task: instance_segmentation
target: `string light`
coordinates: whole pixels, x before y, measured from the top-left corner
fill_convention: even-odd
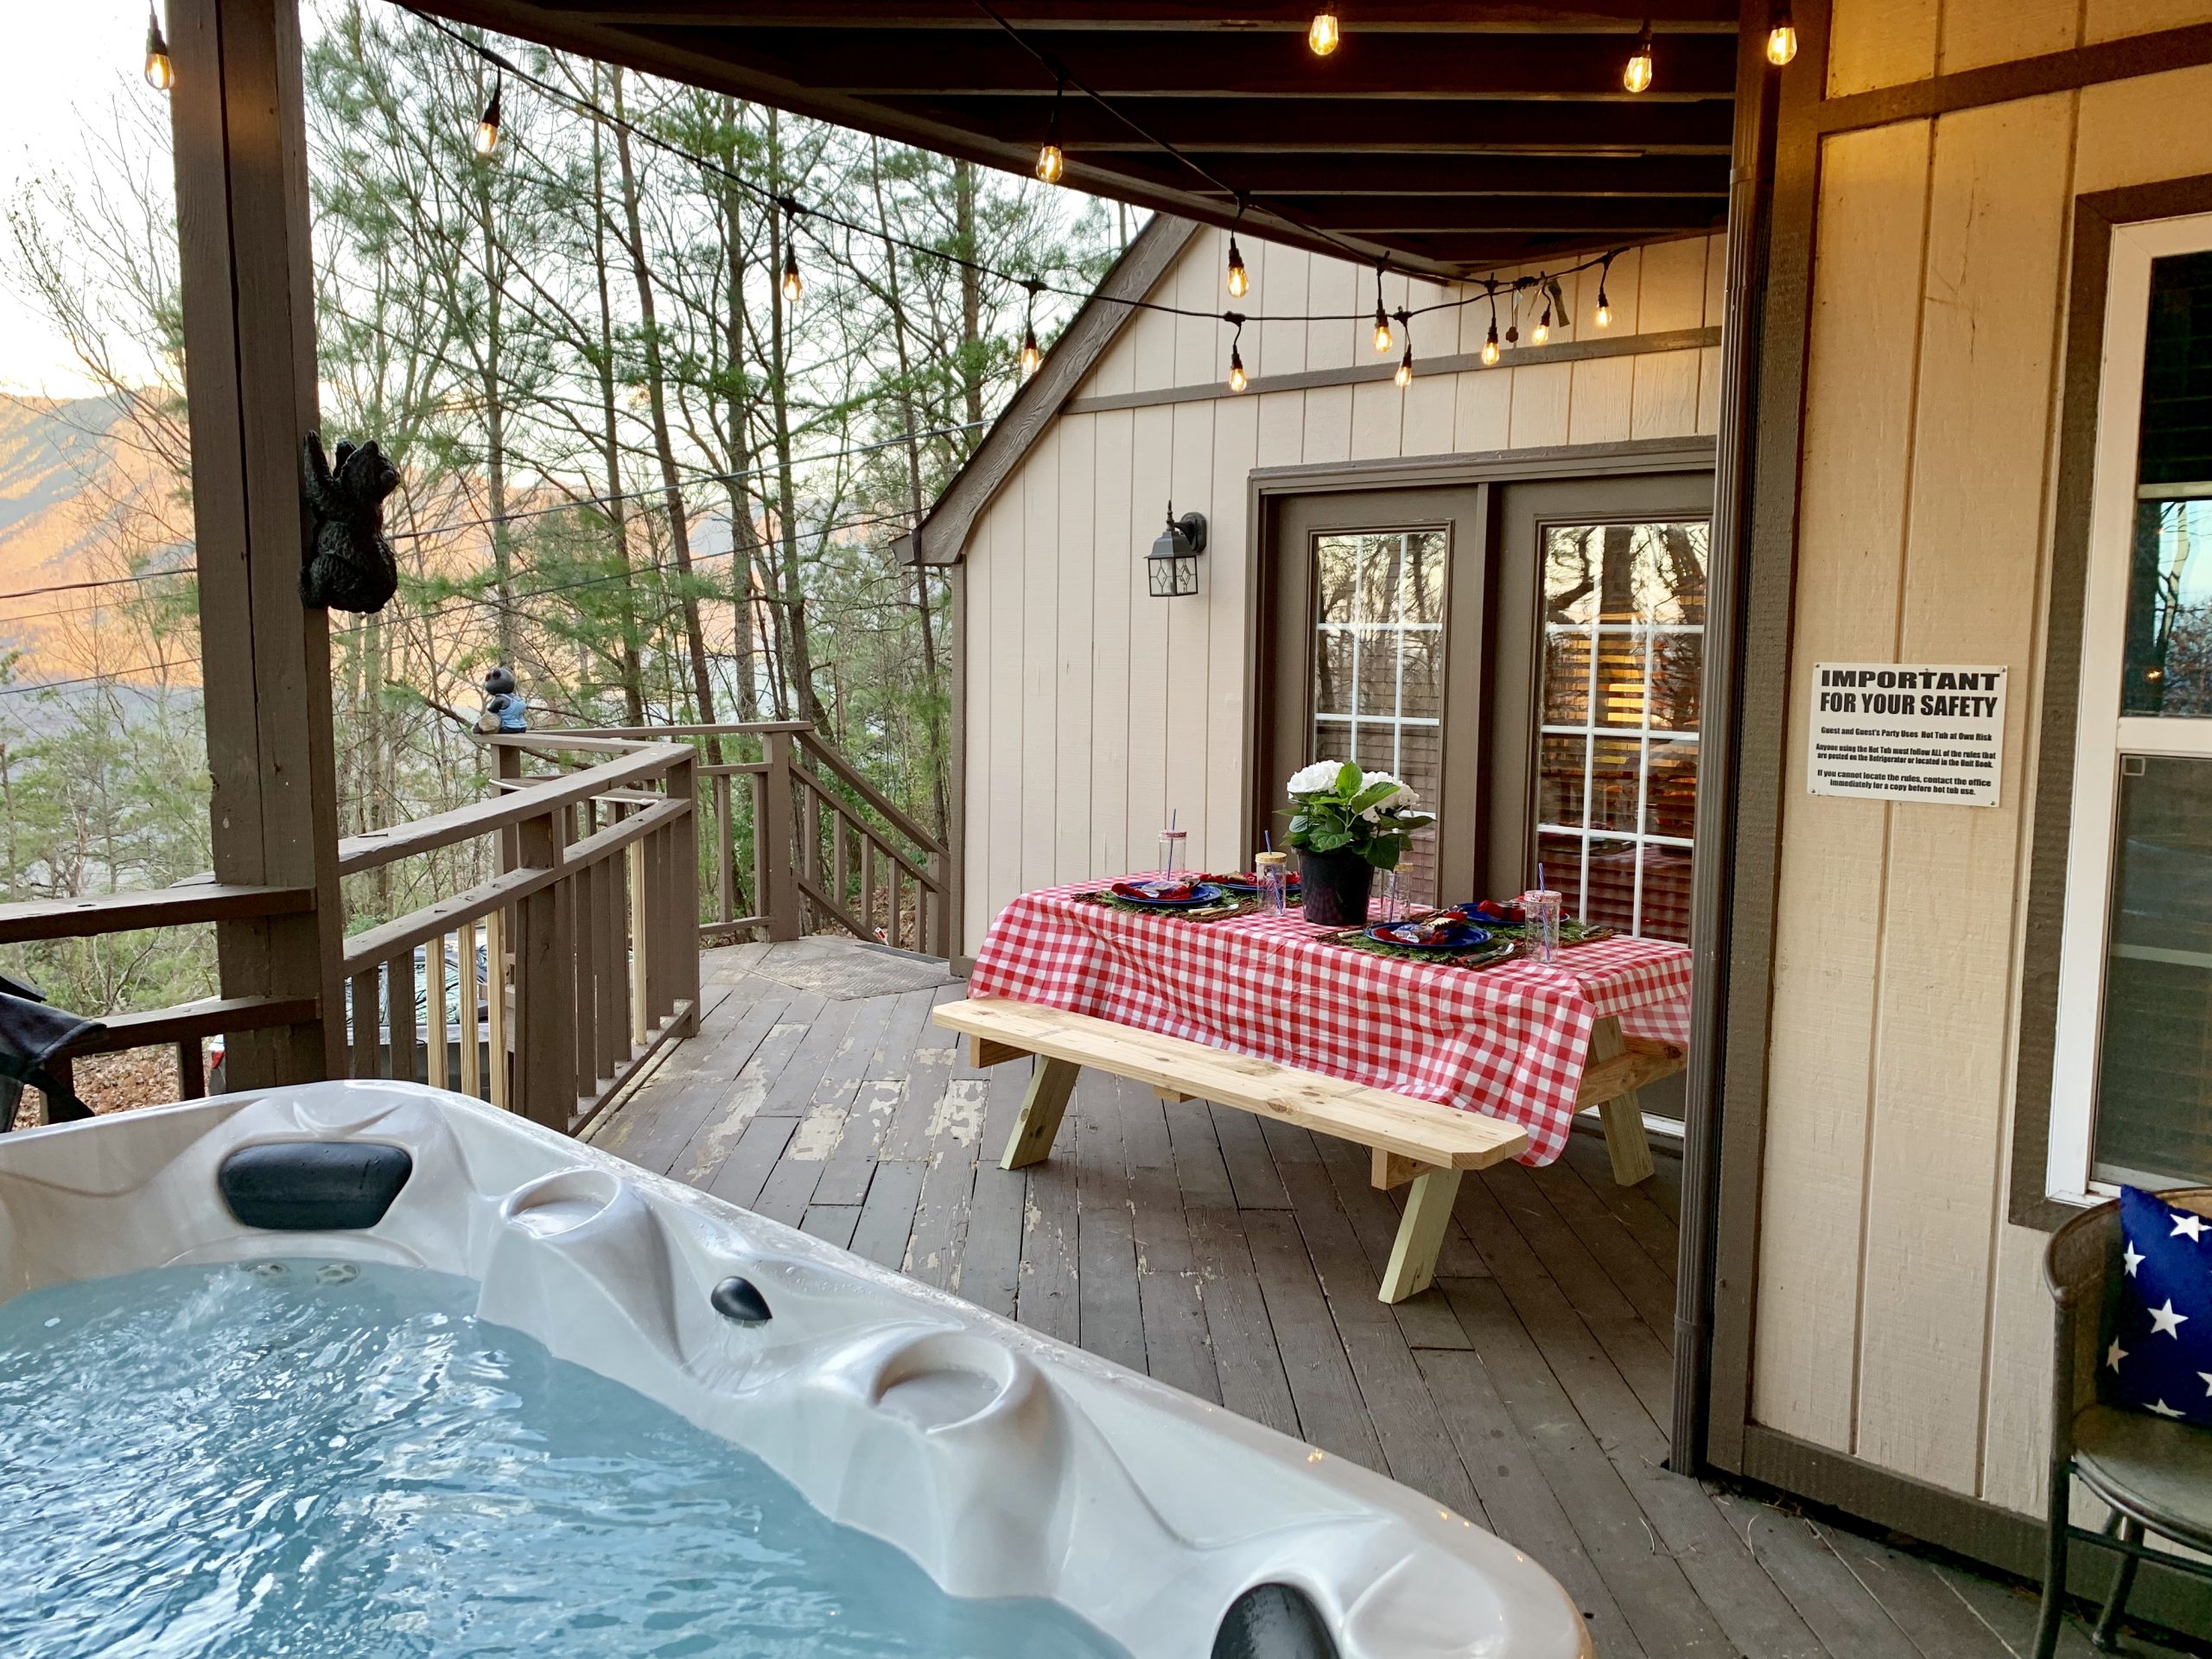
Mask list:
[[[1064,176],[1065,165],[1065,154],[1059,142],[1060,113],[1065,82],[1064,74],[1057,86],[1049,118],[1047,136],[1039,151],[1035,167],[1035,176],[1046,185],[1057,185]]]
[[[1789,6],[1785,1],[1775,9],[1765,49],[1768,60],[1776,67],[1784,67],[1793,60],[1797,53],[1798,42]]]
[[[1553,314],[1551,299],[1547,287],[1548,278],[1540,273],[1537,282],[1539,292],[1543,295],[1542,310],[1532,332],[1532,343],[1538,347],[1545,345],[1548,340]]]
[[[1025,310],[1025,332],[1020,356],[1020,374],[1025,380],[1034,376],[1041,364],[1042,356],[1033,328],[1033,307],[1038,284],[1033,281],[1025,285],[1027,296]]]
[[[1494,366],[1500,361],[1500,348],[1496,303],[1496,290],[1494,283],[1489,286],[1491,316],[1486,337],[1481,353],[1481,359],[1485,366]]]
[[[1333,10],[1324,9],[1317,11],[1310,23],[1307,38],[1310,49],[1317,56],[1326,57],[1336,50],[1341,41],[1341,28],[1338,17]]]
[[[786,256],[780,280],[781,293],[787,302],[796,304],[803,295],[804,286],[796,254],[796,224],[800,209],[796,201],[788,197],[778,198],[778,204],[785,211],[785,236]]]
[[[1649,89],[1654,80],[1653,40],[1650,24],[1648,16],[1637,42],[1636,50],[1626,64],[1622,82],[1630,94],[1639,94]]]
[[[155,9],[149,4],[143,72],[145,79],[156,91],[166,92],[174,86],[174,69],[168,46]]]
[[[1414,357],[1410,337],[1409,314],[1402,308],[1396,315],[1405,334],[1406,342],[1403,353],[1394,375],[1395,385],[1402,391],[1408,387],[1414,376]]]
[[[1376,268],[1376,301],[1374,316],[1373,338],[1374,349],[1379,353],[1387,353],[1392,349],[1393,342],[1389,315],[1385,308],[1382,289],[1382,267],[1379,263]]]
[[[1248,293],[1249,279],[1233,226],[1230,236],[1227,260],[1226,286],[1228,294],[1234,298],[1242,298]],[[1243,205],[1240,200],[1236,219],[1241,224]]]
[[[1599,272],[1598,297],[1595,315],[1595,325],[1601,329],[1609,327],[1611,319],[1611,313],[1605,285],[1612,257],[1609,253],[1605,257]]]
[[[1225,320],[1233,318],[1235,331],[1232,340],[1227,385],[1231,393],[1242,393],[1246,390],[1249,383],[1241,356],[1241,337],[1243,318],[1239,313],[1224,314]]]
[[[495,149],[500,135],[502,79],[495,73],[495,85],[491,97],[482,111],[473,138],[473,147],[476,155],[481,157],[489,157]]]

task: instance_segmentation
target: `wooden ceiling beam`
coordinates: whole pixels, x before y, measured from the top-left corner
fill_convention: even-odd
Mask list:
[[[1727,154],[1731,147],[1733,105],[1727,99],[1676,104],[1488,101],[1437,105],[1379,99],[1322,111],[1306,99],[1153,99],[1128,111],[1147,132],[1196,156],[1224,156],[1257,152],[1452,154],[1618,152],[1629,155]],[[851,101],[993,139],[1033,160],[1044,111],[1027,100],[914,95]],[[1062,141],[1070,158],[1126,151],[1160,155],[1157,145],[1113,114],[1082,99],[1070,98],[1061,114]],[[1243,188],[1234,176],[1224,176],[1230,188]],[[1192,188],[1203,188],[1205,182],[1192,174]]]
[[[1731,158],[1718,155],[1611,156],[1422,155],[1399,153],[1381,162],[1369,155],[1242,155],[1234,161],[1239,184],[1254,194],[1294,194],[1300,197],[1421,195],[1615,197],[1723,196],[1728,188]],[[1196,158],[1210,164],[1213,154],[1199,145]]]
[[[1632,236],[1709,229],[1726,221],[1726,197],[1583,198],[1418,196],[1301,198],[1270,198],[1270,205],[1316,228],[1385,238],[1400,233],[1473,232],[1554,233],[1567,232]]]
[[[1031,41],[1083,85],[1110,99],[1147,103],[1171,98],[1446,100],[1630,99],[1621,83],[1622,68],[1632,48],[1633,34],[1493,36],[1393,35],[1376,37],[1323,64],[1292,35],[1084,31]],[[801,83],[821,92],[866,98],[922,94],[938,97],[1001,96],[1048,100],[1056,95],[1055,74],[1020,42],[999,33],[950,43],[941,33],[893,29],[857,35],[848,30],[766,29],[748,23],[676,29],[628,21],[626,31]],[[1663,40],[1656,45],[1657,80],[1641,103],[1732,96],[1736,42],[1728,36],[1694,35]]]
[[[1648,16],[1656,34],[1711,33],[1732,36],[1736,29],[1736,0],[1583,0],[1558,7],[1535,0],[1361,0],[1357,14],[1346,16],[1348,48],[1363,35],[1411,32],[1423,35],[1605,32],[1635,31]],[[747,27],[831,29],[856,33],[904,29],[968,33],[996,32],[999,26],[969,0],[919,0],[892,4],[874,0],[762,0],[759,5],[728,0],[538,0],[537,10],[551,18],[608,26],[739,22]],[[1310,0],[1228,8],[1195,0],[1027,0],[996,8],[1007,21],[1024,31],[1054,32],[1109,29],[1123,31],[1205,30],[1224,33],[1305,35],[1313,13]]]

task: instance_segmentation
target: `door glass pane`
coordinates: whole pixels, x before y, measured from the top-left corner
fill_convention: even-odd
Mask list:
[[[1546,527],[1542,536],[1545,611],[1538,798],[1538,849],[1547,883],[1564,893],[1570,912],[1632,932],[1687,941],[1688,932],[1688,874],[1695,815],[1699,704],[1709,526],[1702,521]]]
[[[2140,431],[2137,513],[2130,573],[2122,692],[2124,715],[2212,717],[2212,252],[2157,259],[2152,269]]]
[[[1448,558],[1448,533],[1441,527],[1406,531],[1332,532],[1314,537],[1315,637],[1313,646],[1313,721],[1308,750],[1315,759],[1351,759],[1367,771],[1391,772],[1417,791],[1424,806],[1433,810],[1440,791],[1445,643],[1442,630]],[[1432,834],[1414,842],[1401,873],[1405,897],[1424,905],[1436,902],[1436,842]]]
[[[2179,1180],[2212,1182],[2212,760],[2121,756],[2094,1157],[2094,1178],[2156,1186]]]

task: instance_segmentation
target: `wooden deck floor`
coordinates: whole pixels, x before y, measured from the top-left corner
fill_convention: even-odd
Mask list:
[[[1139,1086],[1085,1072],[1051,1160],[1021,1173],[996,1166],[1028,1070],[1020,1062],[979,1072],[925,1015],[963,988],[927,964],[853,943],[810,940],[709,952],[704,1025],[594,1130],[599,1145],[1379,1471],[1481,1522],[1545,1564],[1586,1611],[1601,1656],[1804,1656],[1808,1659],[1995,1659],[2028,1653],[2036,1605],[2028,1592],[1666,1470],[1679,1164],[1662,1153],[1657,1177],[1637,1190],[1612,1185],[1600,1140],[1581,1136],[1550,1169],[1508,1166],[1465,1181],[1435,1288],[1393,1309],[1374,1300],[1397,1219],[1394,1202],[1369,1187],[1363,1153],[1199,1102],[1166,1107]],[[2077,1624],[2061,1651],[2093,1652]]]

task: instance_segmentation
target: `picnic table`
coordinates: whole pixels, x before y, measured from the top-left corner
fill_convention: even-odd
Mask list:
[[[1461,1172],[1511,1157],[1541,1166],[1559,1157],[1578,1109],[1600,1107],[1616,1179],[1630,1185],[1652,1173],[1637,1090],[1683,1066],[1691,954],[1673,942],[1616,936],[1559,950],[1551,963],[1521,958],[1479,969],[1377,954],[1338,944],[1294,910],[1204,921],[1110,906],[1090,896],[1110,884],[1091,881],[1024,893],[1001,912],[976,954],[968,1001],[941,1006],[934,1018],[976,1041],[978,1064],[1034,1054],[1039,1065],[1003,1162],[1014,1168],[1046,1155],[1077,1071],[1084,1064],[1147,1081],[1166,1098],[1199,1098],[1286,1119],[1370,1147],[1377,1186],[1413,1185],[1383,1299],[1393,1301],[1427,1286]]]

